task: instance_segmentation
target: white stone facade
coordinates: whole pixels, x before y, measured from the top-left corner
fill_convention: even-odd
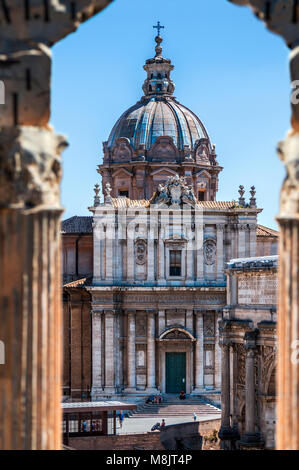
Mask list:
[[[106,202],[90,208],[93,213],[94,269],[92,286],[87,287],[92,297],[93,335],[92,343],[94,364],[93,397],[123,393],[129,394],[151,392],[158,389],[163,393],[168,391],[166,353],[183,352],[185,359],[185,369],[182,386],[189,393],[198,393],[208,390],[220,390],[221,372],[218,327],[226,301],[225,263],[233,256],[240,254],[255,256],[258,208],[236,208],[232,202],[199,202],[194,200],[184,179],[176,177],[168,180],[150,201],[132,201],[128,199],[106,197]],[[178,263],[173,272],[172,251],[179,253]]]

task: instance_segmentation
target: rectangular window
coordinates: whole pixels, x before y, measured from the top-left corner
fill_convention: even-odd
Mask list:
[[[128,199],[129,195],[128,191],[119,191],[119,196],[122,197],[127,197]]]
[[[198,200],[200,201],[204,201],[205,199],[205,192],[203,191],[199,191],[198,194]]]
[[[177,277],[181,276],[181,251],[179,250],[170,250],[169,254],[170,258],[170,271],[169,269],[170,276],[174,276]]]

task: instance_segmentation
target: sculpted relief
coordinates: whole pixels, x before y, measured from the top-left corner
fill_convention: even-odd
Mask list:
[[[206,265],[211,265],[215,264],[216,258],[216,244],[214,240],[210,239],[209,239],[204,242],[203,250],[204,254],[204,260]]]
[[[132,149],[130,145],[130,142],[128,138],[119,138],[116,142],[116,144],[113,150],[113,154],[112,154],[114,162],[115,161],[119,161],[126,162],[131,160],[132,154]]]
[[[144,240],[140,239],[136,241],[135,246],[135,260],[138,265],[143,265],[146,263],[147,255],[147,244],[146,240]]]
[[[154,204],[167,204],[175,208],[180,206],[183,204],[188,204],[192,206],[196,205],[196,199],[192,187],[188,186],[186,182],[185,178],[176,175],[173,177],[169,177],[165,185],[159,184],[157,191],[154,198],[150,201]]]
[[[176,158],[176,151],[175,147],[171,138],[167,137],[158,137],[155,143],[149,153],[152,157],[153,162],[154,161],[174,161]]]

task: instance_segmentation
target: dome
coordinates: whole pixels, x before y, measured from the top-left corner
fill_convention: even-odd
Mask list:
[[[116,123],[111,132],[108,141],[108,148],[112,149],[119,138],[127,138],[135,151],[141,146],[148,151],[156,141],[158,137],[167,136],[172,138],[174,144],[178,150],[183,150],[187,147],[193,150],[197,141],[201,139],[209,139],[207,132],[203,124],[195,114],[172,97],[168,95],[155,95],[143,97],[138,103],[127,110],[119,119]]]

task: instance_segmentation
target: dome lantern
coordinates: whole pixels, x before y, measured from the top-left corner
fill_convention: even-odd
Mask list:
[[[142,88],[146,96],[157,95],[172,95],[174,91],[175,87],[173,82],[170,77],[170,74],[174,67],[169,59],[165,59],[162,55],[162,48],[161,44],[163,40],[161,36],[159,35],[155,37],[156,44],[155,50],[156,54],[154,58],[147,60],[145,66],[144,64],[144,69],[147,73],[147,77]]]

